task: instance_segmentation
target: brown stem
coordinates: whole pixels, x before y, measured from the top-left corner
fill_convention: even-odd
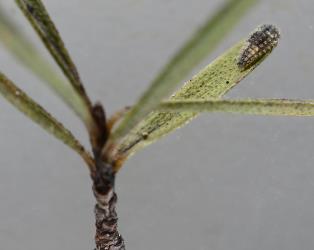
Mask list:
[[[95,154],[95,158],[98,158],[100,153],[101,153],[101,150],[107,141],[109,134],[109,132],[107,128],[107,124],[105,112],[103,107],[100,103],[96,103],[93,107],[92,109],[92,113],[94,120],[95,124],[92,126],[90,132],[89,130],[90,136],[90,138],[94,154]]]
[[[93,185],[93,190],[97,203],[95,206],[96,231],[95,240],[96,246],[96,250],[125,250],[124,240],[117,230],[117,226],[118,218],[116,211],[117,196],[114,190],[114,186],[115,174],[112,169],[112,166],[101,161],[96,161],[97,169],[96,176],[92,176],[94,184]]]
[[[95,241],[97,250],[125,250],[124,241],[122,237],[118,232],[117,227],[118,216],[117,218],[116,208],[117,196],[112,188],[106,195],[99,195],[94,189],[94,193],[97,200],[97,204],[95,206],[96,230]]]

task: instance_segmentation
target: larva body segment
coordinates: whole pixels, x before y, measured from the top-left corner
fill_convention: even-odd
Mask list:
[[[255,63],[265,55],[272,51],[273,48],[277,46],[280,35],[279,30],[273,25],[267,24],[262,25],[253,32],[247,41],[247,46],[243,50],[238,60],[237,64],[241,70],[244,70],[251,66]]]

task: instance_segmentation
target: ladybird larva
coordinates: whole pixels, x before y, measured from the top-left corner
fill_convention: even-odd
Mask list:
[[[240,69],[244,70],[256,63],[260,59],[264,56],[272,51],[272,49],[276,47],[278,43],[280,37],[280,33],[278,29],[274,25],[270,24],[264,24],[257,28],[250,36],[247,41],[247,45],[246,46],[239,57],[237,64]]]

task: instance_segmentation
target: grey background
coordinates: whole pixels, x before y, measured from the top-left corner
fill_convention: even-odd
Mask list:
[[[128,249],[154,249],[242,250],[247,249],[306,250],[314,248],[314,185],[313,148],[314,118],[257,117],[222,114],[204,114],[185,127],[138,153],[127,162],[118,177],[117,188],[119,199],[120,230],[125,238]],[[78,67],[92,100],[101,100],[110,113],[126,105],[132,104],[167,60],[193,32],[223,1],[201,0],[188,1],[172,0],[105,0],[45,0],[48,9],[56,23]],[[94,220],[92,211],[94,202],[90,189],[91,184],[84,164],[78,156],[65,146],[32,123],[0,97],[0,247],[7,250],[24,249],[93,249]],[[314,6],[311,0],[264,0],[250,12],[212,55],[205,60],[198,70],[261,23],[273,23],[278,25],[283,33],[279,46],[261,66],[227,96],[233,98],[248,97],[291,98],[314,99],[313,73],[314,65]],[[84,128],[76,117],[35,77],[17,63],[2,47],[0,53],[0,69],[57,117],[88,146],[88,141]],[[0,2],[42,51],[47,54],[11,0],[1,0]]]

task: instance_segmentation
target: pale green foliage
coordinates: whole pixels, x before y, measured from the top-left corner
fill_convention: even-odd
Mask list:
[[[93,168],[94,166],[93,160],[90,155],[86,152],[84,148],[79,142],[72,134],[69,130],[68,130],[59,122],[40,106],[29,97],[20,89],[16,86],[4,75],[0,72],[0,92],[7,100],[28,117],[47,131],[63,142],[82,156],[82,157],[89,167]]]
[[[238,66],[237,63],[239,56],[246,45],[246,41],[241,41],[215,60],[195,76],[173,95],[170,99],[170,101],[184,100],[208,100],[221,97],[226,93],[254,69],[261,61],[267,57],[268,53],[258,62],[245,70],[241,70]],[[172,131],[178,128],[186,123],[196,116],[199,112],[186,112],[181,109],[181,112],[174,113],[172,112],[153,112],[144,120],[130,132],[120,144],[118,144],[113,152],[113,158],[124,158],[133,153],[140,148],[146,146]]]
[[[284,116],[314,116],[314,100],[300,100],[278,99],[245,99],[243,100],[239,99],[237,100],[208,100],[204,101],[200,100],[174,101],[170,101],[161,103],[158,108],[159,111],[176,112],[188,111],[191,112],[223,112],[239,114],[252,115],[261,115]]]
[[[28,39],[3,12],[0,8],[0,40],[9,51],[25,66],[46,83],[64,100],[85,123],[88,123],[90,119],[89,111],[84,102],[80,96],[66,80],[61,78],[59,75],[32,44]]]
[[[139,100],[128,113],[114,132],[112,137],[114,141],[118,141],[122,138],[129,132],[165,98],[168,98],[172,94],[179,83],[183,81],[183,80],[191,70],[201,62],[208,54],[214,50],[219,43],[228,33],[251,7],[258,1],[256,0],[228,0],[221,9],[217,11],[215,15],[206,22],[170,61],[152,83],[150,87],[146,90]]]
[[[108,160],[117,160],[115,171],[123,160],[142,147],[146,146],[172,131],[180,127],[191,120],[201,112],[225,112],[246,114],[269,115],[314,116],[314,102],[310,101],[262,99],[258,100],[251,99],[243,100],[225,100],[219,99],[263,61],[268,55],[267,53],[258,61],[244,70],[238,67],[237,62],[242,51],[247,44],[245,40],[239,42],[207,66],[168,99],[170,95],[193,68],[209,55],[241,18],[258,0],[229,0],[215,15],[206,22],[170,61],[156,78],[134,106],[114,129],[109,141],[103,151]],[[73,109],[83,119],[89,130],[92,139],[94,134],[95,120],[92,113],[92,105],[85,91],[76,68],[55,26],[51,20],[44,6],[40,0],[15,0],[38,34],[69,81],[69,84],[61,80],[22,34],[0,12],[0,25],[1,39],[9,50],[29,68],[48,83]],[[49,132],[79,153],[91,168],[94,169],[94,163],[91,157],[69,131],[5,77],[1,73],[0,78],[0,92],[14,105],[33,120]]]
[[[92,126],[92,116],[90,111],[91,109],[91,103],[86,93],[78,73],[77,69],[70,56],[59,33],[45,8],[44,4],[39,0],[15,0],[18,5],[33,27],[45,45],[48,50],[62,70],[65,75],[68,79],[75,91],[81,102],[81,106],[84,105],[84,120],[87,126]],[[66,97],[67,99],[70,97]]]

